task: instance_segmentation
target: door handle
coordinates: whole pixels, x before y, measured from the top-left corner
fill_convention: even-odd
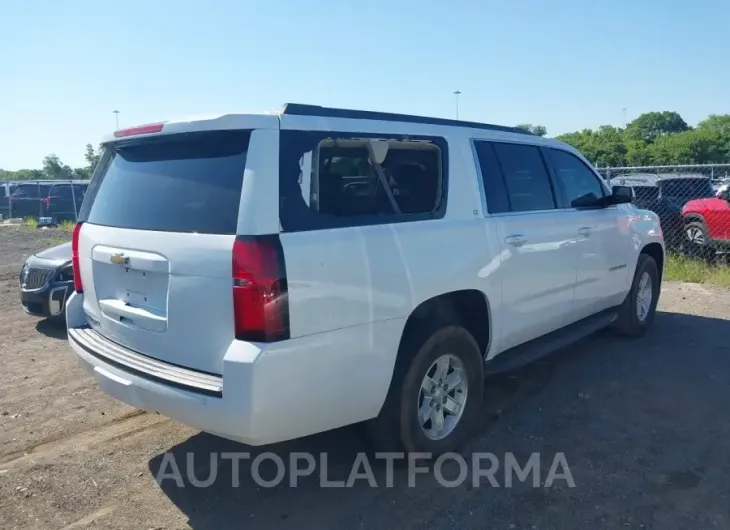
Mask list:
[[[593,231],[593,227],[583,227],[578,230],[578,234],[586,237],[591,235]]]
[[[514,235],[506,237],[505,240],[506,243],[512,246],[519,247],[523,245],[527,242],[527,238],[525,236],[517,234],[519,235]]]

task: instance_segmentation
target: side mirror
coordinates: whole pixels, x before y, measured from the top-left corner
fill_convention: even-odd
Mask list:
[[[608,204],[613,205],[630,203],[634,202],[635,198],[635,193],[632,186],[613,186],[612,191],[612,195],[607,198]]]

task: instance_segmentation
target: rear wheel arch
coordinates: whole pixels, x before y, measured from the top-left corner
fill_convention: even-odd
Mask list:
[[[421,302],[410,314],[404,328],[399,346],[398,356],[400,357],[405,338],[424,325],[452,324],[457,323],[469,331],[474,337],[485,356],[488,351],[491,339],[491,309],[489,301],[485,293],[476,289],[468,289],[444,293]]]
[[[402,331],[395,361],[386,393],[378,415],[364,424],[369,437],[379,450],[396,451],[411,451],[424,443],[415,441],[420,435],[414,434],[412,422],[408,415],[417,396],[413,392],[421,383],[416,384],[415,374],[420,378],[424,360],[446,343],[451,344],[442,353],[452,353],[461,358],[470,369],[466,371],[469,381],[469,394],[474,400],[465,413],[462,427],[447,439],[436,441],[428,451],[441,452],[438,448],[460,443],[464,434],[473,427],[480,404],[475,409],[473,403],[481,402],[484,374],[483,369],[485,355],[489,348],[491,323],[489,302],[484,292],[474,289],[466,289],[442,294],[424,301],[411,312]],[[448,349],[458,344],[455,350]]]
[[[396,358],[390,377],[388,389],[388,395],[393,391],[394,381],[398,378],[398,374],[406,370],[414,352],[414,344],[424,341],[441,326],[455,324],[463,327],[472,334],[484,356],[488,353],[491,344],[492,330],[491,308],[488,298],[484,292],[476,289],[466,289],[444,293],[423,301],[411,312],[402,331],[398,347]]]

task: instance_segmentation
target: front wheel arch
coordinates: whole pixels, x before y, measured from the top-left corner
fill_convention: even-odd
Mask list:
[[[665,258],[665,252],[660,243],[654,242],[646,245],[641,249],[640,255],[643,254],[649,255],[655,261],[658,271],[659,279],[660,283],[663,277]],[[637,267],[639,259],[637,256]]]
[[[707,223],[705,218],[700,214],[695,213],[683,216],[683,224],[682,228],[683,234],[683,239],[687,238],[686,237],[686,231],[689,225],[696,223],[701,223],[705,227],[705,231],[709,234],[709,227]]]
[[[698,221],[706,224],[705,218],[700,214],[696,213],[690,213],[692,214],[687,214],[683,216],[684,224],[688,224],[692,222]]]

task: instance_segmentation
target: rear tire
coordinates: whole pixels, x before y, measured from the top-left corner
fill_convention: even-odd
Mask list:
[[[619,315],[613,327],[614,331],[620,335],[637,337],[645,334],[647,330],[653,323],[660,292],[660,285],[658,268],[654,259],[646,254],[640,254],[634,276],[631,288],[625,300],[619,310]]]
[[[456,450],[473,432],[477,424],[482,403],[484,384],[484,359],[476,341],[469,331],[459,325],[443,325],[436,328],[428,326],[433,332],[428,335],[418,331],[410,333],[403,340],[388,394],[378,417],[366,424],[369,436],[378,451],[391,452],[418,452],[429,453],[434,456]]]

